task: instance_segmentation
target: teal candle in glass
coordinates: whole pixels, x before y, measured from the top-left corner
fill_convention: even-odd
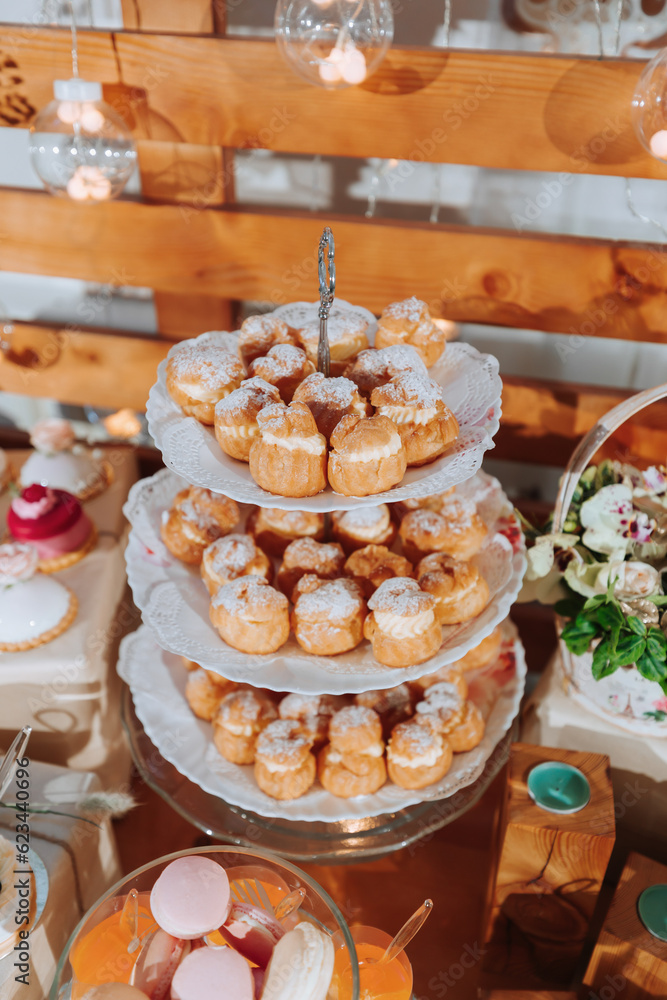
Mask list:
[[[645,889],[639,897],[637,905],[640,919],[650,934],[662,941],[667,942],[667,884],[657,884]]]
[[[582,810],[590,801],[590,785],[585,775],[578,768],[562,762],[548,761],[539,764],[532,768],[527,779],[528,793],[537,806],[547,811],[562,814],[571,814]]]

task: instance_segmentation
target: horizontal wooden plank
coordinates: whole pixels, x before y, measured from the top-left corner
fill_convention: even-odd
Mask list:
[[[149,0],[121,0],[121,6],[124,28],[145,31],[164,31],[184,33],[212,33],[214,29],[214,7],[225,8],[224,0]]]
[[[331,222],[336,236],[338,295],[379,313],[388,302],[415,294],[429,303],[434,314],[456,320],[566,333],[569,340],[557,350],[574,353],[587,335],[667,343],[667,253],[644,245],[577,238],[560,238],[424,224],[326,218],[311,214],[276,214],[206,210],[183,205],[152,205],[129,201],[85,206],[37,192],[0,191],[0,269],[75,278],[106,283],[147,286],[159,291],[281,303],[317,297],[316,250],[323,226]]]
[[[287,67],[272,41],[120,32],[115,34],[81,31],[79,63],[81,75],[105,82],[105,95],[128,120],[138,138],[227,147],[263,147],[286,152],[474,164],[498,168],[665,178],[667,168],[645,152],[634,135],[630,117],[632,95],[643,64],[633,60],[613,60],[456,50],[392,48],[381,68],[362,86],[334,93],[304,83]],[[33,110],[52,99],[52,80],[71,73],[70,42],[67,31],[8,27],[3,31],[2,52],[16,63],[14,79],[4,100],[5,124],[28,125]],[[11,109],[13,91],[25,104],[23,112]],[[394,176],[398,183],[409,167],[401,166]]]
[[[124,335],[17,323],[9,352],[0,354],[0,390],[57,399],[70,404],[94,404],[115,409],[127,406],[139,411],[143,409],[159,363],[171,345],[136,335]],[[564,466],[578,441],[601,416],[629,394],[621,390],[508,377],[504,380],[503,417],[492,458]],[[667,403],[639,414],[634,423],[622,428],[604,452],[605,456],[656,462],[667,451]]]

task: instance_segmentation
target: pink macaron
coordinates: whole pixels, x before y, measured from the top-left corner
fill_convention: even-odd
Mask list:
[[[158,925],[172,937],[189,940],[202,937],[216,929],[225,922],[230,910],[230,892],[229,881],[224,868],[207,857],[199,855],[191,855],[174,860],[166,867],[153,886],[150,899],[151,910]]]
[[[269,912],[246,903],[233,902],[227,921],[219,929],[219,934],[237,951],[254,964],[265,969],[270,960],[275,946],[286,931]]]
[[[192,948],[190,942],[170,935],[159,927],[155,932],[148,937],[142,947],[132,973],[131,983],[145,994],[151,1000],[168,1000],[172,979],[179,964]]]
[[[171,987],[171,1000],[222,1000],[254,1000],[255,996],[254,982],[250,967],[243,957],[229,948],[205,948],[194,949],[180,964],[174,976]]]

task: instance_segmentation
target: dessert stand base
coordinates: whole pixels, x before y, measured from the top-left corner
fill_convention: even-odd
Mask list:
[[[392,814],[334,823],[312,822],[291,822],[283,819],[269,818],[235,807],[208,793],[186,778],[162,756],[146,735],[136,715],[130,692],[125,689],[122,702],[122,716],[135,764],[143,780],[169,803],[173,809],[208,836],[226,843],[269,850],[291,861],[334,864],[380,856],[406,846],[452,822],[477,803],[508,759],[510,744],[515,735],[512,731],[503,738],[489,758],[481,775],[475,782],[448,798],[419,804]]]

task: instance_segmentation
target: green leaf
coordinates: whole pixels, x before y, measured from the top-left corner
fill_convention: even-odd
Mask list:
[[[645,623],[640,619],[634,616],[628,616],[626,619],[626,625],[628,629],[638,636],[646,636],[647,630]]]
[[[607,599],[606,595],[597,595],[587,599],[583,607],[583,611],[588,611],[599,607],[607,603]]]
[[[662,607],[667,606],[667,596],[659,595],[655,595],[647,598],[645,598],[655,604],[658,607]]]
[[[581,655],[587,651],[592,641],[598,634],[599,630],[595,624],[585,621],[579,625],[579,618],[577,620],[566,625],[561,634],[561,637],[570,651],[576,655]]]
[[[575,619],[582,609],[582,603],[581,598],[566,597],[554,604],[554,610],[557,615],[566,618]]]
[[[660,629],[653,626],[648,629],[646,642],[647,652],[656,659],[664,661],[667,660],[667,639]]]
[[[595,610],[595,617],[599,624],[605,629],[621,628],[625,623],[625,618],[620,608],[616,603],[602,605]]]
[[[636,662],[637,670],[647,679],[659,683],[667,682],[667,664],[662,660],[657,659],[651,655],[647,647],[643,655],[638,658]]]
[[[618,642],[613,659],[617,666],[627,666],[636,662],[639,657],[644,653],[646,646],[646,639],[637,635],[622,637]]]
[[[599,680],[614,673],[617,668],[617,664],[613,663],[610,657],[612,650],[612,645],[610,640],[604,639],[597,647],[593,655],[592,672],[595,679]]]

